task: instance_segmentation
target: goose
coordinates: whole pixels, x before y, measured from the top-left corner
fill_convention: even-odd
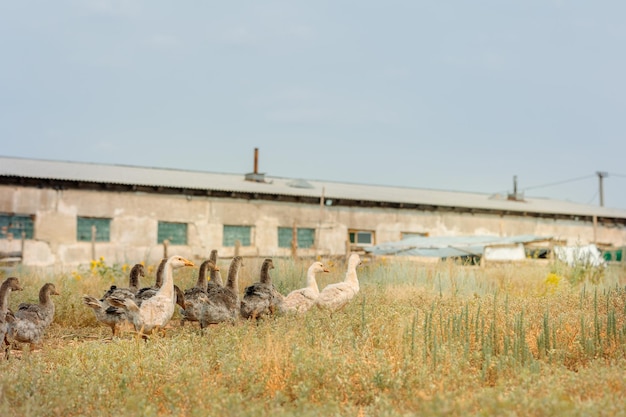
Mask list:
[[[271,316],[280,311],[284,297],[277,291],[272,283],[271,277],[269,271],[274,268],[273,260],[269,258],[264,260],[261,268],[260,281],[253,284],[245,288],[243,297],[240,307],[240,313],[243,318],[248,319],[259,319],[265,316]]]
[[[189,288],[184,291],[185,308],[181,310],[182,319],[181,320],[181,325],[184,325],[185,321],[197,321],[201,311],[202,303],[199,299],[202,296],[206,296],[208,283],[206,277],[208,269],[212,274],[220,269],[215,264],[213,260],[210,259],[203,262],[200,267],[197,281],[194,287]]]
[[[139,306],[133,299],[119,299],[114,296],[107,297],[107,301],[113,305],[125,308],[129,319],[139,333],[143,336],[151,333],[156,329],[162,328],[167,324],[174,314],[177,296],[174,288],[173,275],[174,269],[178,269],[186,266],[194,266],[194,263],[180,256],[175,255],[170,257],[164,264],[161,287],[156,291],[155,295],[145,300]]]
[[[10,344],[7,339],[8,324],[6,320],[6,316],[8,311],[8,301],[11,291],[22,291],[23,289],[21,286],[17,277],[8,277],[0,286],[0,343],[2,344],[5,354],[5,358],[9,357]]]
[[[283,299],[282,312],[303,313],[309,310],[311,306],[313,306],[320,293],[316,280],[316,274],[320,272],[328,273],[330,271],[321,262],[317,261],[311,264],[307,271],[306,282],[306,287],[292,291]]]
[[[154,296],[162,285],[163,281],[163,277],[165,266],[169,258],[163,258],[160,262],[157,268],[155,281],[155,285],[150,287],[144,287],[138,290],[135,296],[135,300],[137,305],[139,306],[146,300]],[[184,292],[174,283],[174,289],[176,296],[176,304],[178,305],[183,309],[185,309],[185,305]]]
[[[167,262],[169,258],[163,258],[158,265],[157,270],[155,276],[155,283],[153,286],[143,287],[138,290],[136,294],[136,298],[139,303],[153,296],[160,287],[162,286],[164,269]]]
[[[352,300],[359,291],[359,283],[356,271],[357,266],[361,265],[360,256],[356,253],[352,253],[349,258],[347,270],[344,281],[326,286],[320,293],[315,303],[318,307],[332,311],[336,311],[341,309],[347,305],[350,300]]]
[[[134,299],[139,287],[139,277],[145,277],[145,269],[143,264],[135,264],[131,270],[129,276],[129,288],[119,288],[115,286],[111,286],[109,290],[105,292],[101,299],[97,299],[89,295],[83,295],[83,304],[92,309],[97,320],[111,328],[113,337],[119,334],[120,328],[123,324],[129,322],[126,312],[124,308],[110,305],[106,299],[111,296],[121,299],[127,298]]]
[[[18,305],[18,309],[14,314],[16,318],[28,320],[47,328],[53,320],[55,311],[55,305],[50,295],[60,295],[53,283],[46,283],[41,288],[39,292],[39,303],[22,303]]]
[[[216,266],[218,265],[217,258],[217,250],[213,249],[210,254],[209,260],[211,260],[216,267],[210,270],[210,279],[207,284],[207,291],[216,286],[223,287],[224,285],[221,275],[219,267]]]
[[[235,256],[232,260],[230,264],[227,281],[225,287],[220,287],[216,286],[204,296],[199,297],[202,304],[199,318],[200,326],[203,329],[212,324],[217,324],[223,322],[230,322],[234,323],[238,316],[240,304],[238,282],[240,269],[244,266],[242,256]]]
[[[46,283],[41,288],[39,292],[39,303],[21,303],[15,313],[8,311],[6,315],[6,320],[8,323],[8,328],[7,335],[16,342],[23,343],[27,343],[31,346],[31,350],[40,343],[45,333],[45,331],[54,319],[55,307],[50,295],[60,295],[53,283]]]

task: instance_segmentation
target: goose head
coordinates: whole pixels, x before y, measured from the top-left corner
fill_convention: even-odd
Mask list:
[[[22,291],[23,287],[20,285],[19,280],[17,277],[8,277],[2,284],[0,288],[2,290],[6,289],[10,289],[12,291]]]
[[[350,266],[354,267],[358,266],[362,264],[359,254],[355,253],[352,253],[350,256],[348,261],[349,265]]]
[[[176,269],[181,268],[187,266],[195,266],[195,264],[191,261],[181,256],[176,255],[169,258],[168,263],[173,269]]]
[[[220,270],[220,268],[211,260],[210,262],[209,260],[208,268],[210,271],[219,272]]]
[[[47,283],[41,288],[40,293],[40,299],[45,298],[49,295],[60,295],[60,294],[53,283]]]
[[[325,265],[318,261],[316,261],[310,266],[309,270],[313,273],[323,272],[327,273],[331,271],[325,266]]]
[[[140,264],[135,264],[132,268],[130,272],[130,275],[132,278],[145,277],[145,269],[144,265],[139,263]]]

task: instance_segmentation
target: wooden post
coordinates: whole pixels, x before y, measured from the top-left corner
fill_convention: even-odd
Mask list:
[[[597,244],[597,217],[595,214],[593,217],[593,242]]]
[[[236,239],[235,244],[234,256],[239,256],[240,252],[241,245],[241,241]]]
[[[163,242],[163,258],[168,258],[168,251],[169,241],[168,239],[164,239]]]
[[[21,243],[21,260],[23,263],[24,257],[25,242],[25,238],[26,234],[25,231],[22,231],[21,236],[22,236]]]
[[[97,229],[95,225],[92,225],[91,228],[91,256],[92,260],[96,260],[95,248],[95,244],[96,238]]]
[[[297,241],[297,230],[296,223],[294,220],[292,228],[291,253],[293,259],[297,259],[297,247],[298,249]]]
[[[315,252],[317,256],[321,256],[321,249],[320,245],[321,241],[321,234],[324,221],[324,216],[325,194],[325,187],[322,187],[322,190],[320,198],[320,207],[318,223],[314,244]]]

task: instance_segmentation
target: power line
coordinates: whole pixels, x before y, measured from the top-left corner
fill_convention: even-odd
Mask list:
[[[626,175],[624,174],[612,173],[608,173],[608,176],[617,177],[626,177]]]
[[[599,193],[597,190],[592,197],[587,203],[589,205],[595,200]]]
[[[595,175],[589,175],[582,177],[574,178],[566,180],[551,183],[540,185],[528,187],[523,188],[524,191],[533,189],[544,188],[563,184],[578,181],[595,177],[597,175],[593,174]]]

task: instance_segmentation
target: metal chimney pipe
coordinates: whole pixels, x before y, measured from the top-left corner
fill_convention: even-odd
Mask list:
[[[604,178],[608,176],[608,172],[601,172],[599,171],[595,173],[598,175],[599,181],[599,202],[601,207],[605,206],[604,205],[604,201],[603,182],[603,178]]]
[[[258,173],[258,148],[254,148],[254,168],[253,173],[256,174]]]

